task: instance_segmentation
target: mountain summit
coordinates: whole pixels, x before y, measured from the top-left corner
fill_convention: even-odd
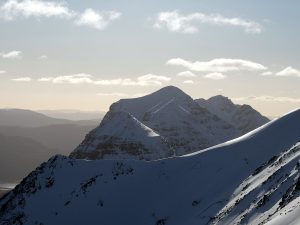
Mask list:
[[[120,133],[108,134],[109,138],[102,136],[100,139],[96,134],[103,134],[103,129],[116,130],[126,130],[130,133],[140,133],[136,129],[146,128],[151,130],[167,142],[170,149],[166,154],[152,155],[154,160],[162,156],[169,157],[175,155],[179,156],[203,149],[218,144],[236,137],[240,134],[238,130],[228,122],[223,120],[206,109],[202,107],[188,95],[178,88],[171,86],[167,86],[153,93],[142,97],[130,99],[122,99],[111,105],[108,115],[115,115],[114,117],[119,123],[106,121],[111,120],[111,116],[106,116],[105,121],[106,126],[102,124],[88,135],[82,144],[70,155],[75,158],[88,158],[93,159],[106,158],[107,150],[107,140],[113,137],[114,141],[118,137],[118,149],[122,148],[131,144],[133,142],[128,138],[124,139]],[[133,126],[129,129],[122,121],[124,112],[132,116],[130,118],[140,124],[139,127]],[[122,157],[127,158],[143,158],[140,151],[123,154],[127,150],[123,149]],[[145,136],[137,142],[143,144],[151,141]],[[107,157],[118,156],[117,151],[113,154],[112,149]],[[96,141],[97,145],[91,145],[91,139]],[[160,147],[158,144],[157,148],[165,149],[165,145]],[[128,156],[134,154],[134,156]]]
[[[189,104],[194,101],[191,97],[178,88],[173,86],[167,86],[155,92],[142,97],[130,99],[122,99],[117,102],[112,104],[109,111],[125,111],[130,113],[139,120],[143,121],[143,120],[147,118],[147,114],[156,113],[171,103],[179,105],[184,105]]]

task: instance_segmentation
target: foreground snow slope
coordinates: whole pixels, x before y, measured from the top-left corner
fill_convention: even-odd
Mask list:
[[[300,142],[299,142],[283,153],[274,156],[258,168],[237,187],[227,204],[219,212],[212,221],[213,224],[246,224],[250,223],[255,224],[263,224],[269,222],[276,221],[281,215],[289,213],[300,206],[300,198],[298,198],[300,193],[300,161]],[[288,223],[280,223],[283,224],[290,224]]]
[[[0,224],[11,224],[18,221],[22,224],[92,224],[115,225],[123,224],[142,225],[198,225],[210,223],[223,224],[240,215],[240,211],[228,211],[230,218],[222,216],[226,206],[230,204],[235,195],[240,195],[242,191],[248,191],[257,184],[252,179],[251,174],[259,174],[262,170],[264,176],[266,168],[272,166],[270,162],[266,164],[272,157],[281,155],[285,151],[293,152],[291,160],[300,160],[291,149],[300,140],[300,110],[296,110],[243,137],[196,154],[187,156],[149,162],[125,160],[100,160],[94,161],[76,160],[61,156],[57,156],[51,159],[29,175],[11,192],[0,200]],[[252,217],[248,218],[248,222],[255,224],[255,213]],[[289,184],[297,187],[296,180],[290,179]],[[251,184],[243,190],[243,182],[247,182]],[[245,209],[251,203],[245,202]],[[256,169],[265,164],[261,170]],[[288,167],[286,171],[294,171]],[[271,168],[270,173],[275,172]],[[275,214],[274,218],[278,220]],[[300,173],[295,170],[296,174]]]

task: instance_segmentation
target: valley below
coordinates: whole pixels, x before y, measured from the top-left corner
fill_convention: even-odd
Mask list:
[[[0,198],[2,196],[11,190],[12,189],[6,189],[2,187],[0,187]]]

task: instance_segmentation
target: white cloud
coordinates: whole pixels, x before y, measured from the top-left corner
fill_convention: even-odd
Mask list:
[[[84,84],[82,83],[88,84],[101,85],[108,86],[112,85],[133,86],[144,86],[157,85],[159,86],[166,82],[170,81],[172,79],[170,78],[165,76],[161,76],[152,74],[149,74],[137,77],[136,79],[126,78],[109,79],[101,80],[95,80],[93,76],[89,74],[87,74],[81,73],[83,74],[66,75],[54,77],[43,77],[38,80],[42,82],[47,82],[51,81],[52,83],[59,84],[63,83],[76,84]]]
[[[248,33],[262,33],[262,25],[258,23],[251,21],[245,20],[241,18],[231,18],[225,17],[221,15],[215,14],[206,14],[197,12],[197,13],[186,14],[186,15],[182,14],[177,11],[167,11],[165,12],[160,12],[157,16],[154,26],[156,28],[166,28],[170,31],[175,32],[190,33],[194,33],[199,31],[199,24],[207,24],[223,26],[230,26],[239,27],[243,29]]]
[[[99,80],[93,81],[94,84],[99,85],[109,86],[110,85],[121,85],[124,80],[125,79],[118,78],[120,79],[115,79]]]
[[[185,71],[178,73],[177,76],[186,77],[196,77],[196,76],[193,72],[189,71]]]
[[[51,81],[52,83],[59,84],[67,83],[74,84],[91,83],[93,83],[92,76],[93,75],[81,73],[80,74],[68,75],[59,76],[55,77],[43,77],[38,80],[38,81],[43,82],[47,82]]]
[[[0,6],[0,18],[9,21],[14,20],[21,17],[24,18],[34,17],[35,18],[39,18],[43,17],[50,18],[52,17],[64,19],[71,19],[76,25],[81,26],[87,26],[101,30],[105,29],[111,21],[118,19],[121,15],[121,13],[116,11],[103,11],[99,12],[93,9],[89,8],[85,9],[82,13],[75,11],[69,8],[66,2],[62,1],[52,1],[30,0],[9,0]]]
[[[103,81],[97,81],[94,83],[105,85],[105,84],[110,85],[114,85],[116,84],[126,86],[150,86],[152,85],[157,86],[161,86],[162,84],[171,80],[171,78],[164,76],[157,75],[151,74],[145,74],[147,75],[140,76],[138,77],[134,80],[130,78],[121,79],[109,80],[104,80],[105,82],[104,84]]]
[[[87,26],[98,29],[99,30],[105,29],[108,26],[109,22],[117,19],[120,18],[121,14],[120,12],[112,11],[108,11],[98,12],[94,10],[89,8],[84,11],[75,22],[78,26]]]
[[[97,93],[98,96],[109,97],[128,97],[135,98],[144,96],[150,94],[148,93],[141,93],[131,94],[123,93],[116,92],[112,93]]]
[[[18,17],[56,17],[69,18],[73,16],[74,16],[74,12],[68,8],[68,7],[65,2],[50,1],[30,0],[25,0],[21,1],[15,0],[9,0],[2,5],[0,9],[0,13],[5,20],[12,20]]]
[[[38,57],[38,59],[43,60],[47,60],[48,58],[48,56],[46,55],[42,55]]]
[[[214,59],[210,61],[205,61],[201,62],[201,61],[192,62],[179,58],[174,58],[167,61],[168,66],[169,65],[173,65],[182,66],[189,69],[189,70],[203,72],[219,72],[240,71],[260,71],[265,70],[268,68],[260,64],[246,60],[239,59],[219,58]]]
[[[265,95],[266,96],[251,96],[241,97],[233,98],[233,100],[238,101],[253,100],[267,102],[277,102],[296,103],[300,103],[300,98],[284,97],[277,97]]]
[[[194,81],[192,80],[186,80],[181,83],[185,84],[194,84]]]
[[[227,77],[223,74],[218,72],[214,72],[212,73],[206,74],[204,77],[208,79],[217,80],[221,80],[226,78]]]
[[[273,72],[269,71],[265,71],[267,72],[264,72],[260,75],[265,76],[272,76],[273,74]]]
[[[53,83],[58,84],[68,83],[73,84],[91,83],[93,83],[92,76],[93,75],[81,73],[80,74],[68,75],[60,76],[51,78],[51,77],[42,78],[39,80],[43,79],[44,81],[49,80],[51,80]]]
[[[144,75],[137,78],[136,84],[141,86],[156,85],[162,85],[162,84],[171,80],[171,78],[164,76],[157,75],[151,74],[146,74],[148,75]]]
[[[29,77],[21,77],[17,78],[11,79],[12,81],[19,82],[30,82],[32,79]]]
[[[0,74],[3,74],[7,72],[3,70],[0,70]]]
[[[5,52],[1,52],[0,55],[2,58],[7,59],[21,59],[23,57],[23,53],[21,51],[13,50],[15,51]]]
[[[51,81],[55,78],[52,77],[43,77],[37,80],[41,82],[46,82]]]
[[[283,77],[289,76],[300,77],[300,71],[292,67],[288,67],[283,70],[277,73],[276,72],[276,76],[285,76]]]

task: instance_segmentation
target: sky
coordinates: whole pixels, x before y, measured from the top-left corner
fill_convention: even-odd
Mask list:
[[[194,98],[207,98],[220,94],[230,97],[236,104],[249,104],[267,116],[279,116],[300,106],[300,47],[299,40],[300,2],[292,0],[281,1],[277,0],[183,0],[146,1],[136,0],[84,1],[0,0],[0,108],[22,108],[35,110],[50,109],[107,110],[111,104],[121,98],[131,98],[145,95],[168,85],[177,86]]]

